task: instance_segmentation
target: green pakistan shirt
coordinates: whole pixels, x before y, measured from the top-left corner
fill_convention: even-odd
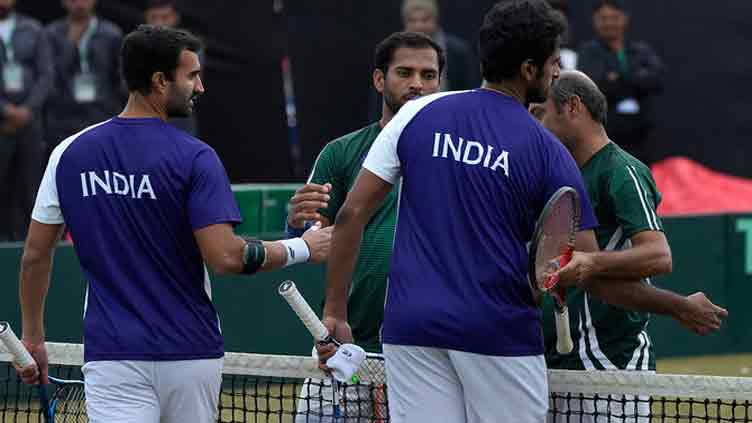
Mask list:
[[[386,286],[394,234],[397,208],[397,189],[393,189],[365,228],[359,256],[354,271],[348,301],[348,319],[352,329],[355,343],[370,352],[381,352],[380,329],[383,321]],[[326,145],[317,159],[309,182],[319,184],[331,183],[330,200],[326,209],[319,212],[333,223],[348,193],[353,186],[366,156],[372,144],[381,130],[380,126],[377,122],[366,127],[335,140]]]
[[[544,334],[546,342],[546,360],[549,368],[580,370],[655,370],[655,360],[652,343],[646,331],[650,314],[626,310],[608,305],[580,289],[569,289],[567,298],[574,349],[570,354],[562,355],[557,353],[555,347],[556,342],[553,318],[553,303],[548,297],[544,305]],[[648,167],[611,142],[595,154],[581,169],[588,193],[599,224],[595,231],[600,250],[619,250],[631,247],[630,237],[642,231],[663,231],[663,225],[656,212],[661,197]]]

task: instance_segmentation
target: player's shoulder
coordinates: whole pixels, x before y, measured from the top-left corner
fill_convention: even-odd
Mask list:
[[[345,148],[354,144],[359,144],[371,141],[377,136],[380,131],[380,127],[378,122],[376,122],[359,129],[339,137],[331,141],[325,145],[325,148]]]
[[[420,97],[416,99],[406,102],[392,120],[404,126],[419,114],[424,111],[430,111],[443,112],[451,110],[453,105],[463,103],[463,99],[473,95],[474,90],[469,90],[465,91],[448,91],[436,93]],[[448,106],[445,109],[442,105]]]
[[[653,179],[652,174],[649,167],[613,142],[611,142],[604,147],[605,149],[600,167],[602,173],[606,173],[611,179],[640,178]]]
[[[69,136],[59,143],[53,150],[50,157],[50,161],[54,159],[59,160],[62,155],[69,150],[72,145],[86,142],[91,139],[97,139],[97,135],[102,133],[102,131],[106,131],[109,124],[111,124],[111,119],[94,124],[74,134]],[[83,147],[88,150],[88,145]]]
[[[106,19],[98,18],[101,33],[107,34],[109,36],[117,38],[123,38],[123,33],[122,29],[113,22]]]
[[[16,13],[17,24],[16,25],[18,29],[26,29],[31,30],[35,32],[43,30],[42,24],[37,20],[27,15],[20,13]]]

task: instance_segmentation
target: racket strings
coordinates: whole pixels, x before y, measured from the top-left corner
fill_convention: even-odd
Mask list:
[[[69,384],[62,387],[56,392],[55,399],[55,423],[84,423],[89,421],[86,416],[85,395],[84,385],[79,383]]]
[[[544,286],[548,276],[559,269],[560,257],[570,251],[574,241],[574,231],[573,224],[575,217],[574,203],[571,194],[565,193],[548,206],[550,206],[541,227],[542,233],[536,250],[535,265],[535,276],[539,289],[546,290],[551,287]]]

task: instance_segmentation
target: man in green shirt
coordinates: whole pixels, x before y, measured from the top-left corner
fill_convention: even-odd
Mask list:
[[[568,292],[572,336],[576,346],[570,354],[557,354],[551,301],[545,302],[544,325],[547,365],[551,368],[577,370],[632,370],[655,371],[655,358],[651,341],[646,331],[650,312],[672,316],[688,329],[702,335],[718,329],[727,312],[709,301],[702,292],[685,297],[650,286],[650,277],[670,272],[672,266],[670,249],[663,231],[663,225],[656,212],[661,197],[648,167],[609,140],[604,128],[607,108],[605,97],[593,82],[580,71],[563,72],[553,86],[547,103],[531,105],[531,111],[570,151],[581,170],[591,203],[599,223],[595,235],[599,252],[576,252],[571,263],[560,271],[562,279],[581,281],[581,287]],[[649,408],[646,402],[639,407],[601,400],[581,404],[577,401],[571,401],[570,411],[581,408],[591,413],[597,410],[601,416],[620,417],[637,413],[648,421]],[[638,293],[619,281],[642,279],[644,284]],[[556,404],[559,412],[565,412],[566,400]]]
[[[444,66],[444,51],[426,35],[400,31],[389,36],[376,47],[374,57],[373,85],[383,97],[381,120],[328,143],[318,156],[307,184],[299,189],[289,202],[287,229],[289,237],[300,233],[309,225],[320,221],[322,228],[334,223],[338,212],[360,171],[362,162],[380,131],[406,102],[420,96],[439,92],[440,76]],[[355,343],[370,353],[381,353],[380,330],[383,319],[386,285],[395,227],[398,195],[396,189],[389,194],[381,207],[366,227],[352,282],[348,303],[348,315]],[[303,387],[296,422],[332,421],[331,389],[318,389],[329,382],[316,381]],[[345,417],[354,417],[348,421],[369,421],[373,412],[368,404],[369,392],[365,391],[346,400],[353,405],[346,407]]]

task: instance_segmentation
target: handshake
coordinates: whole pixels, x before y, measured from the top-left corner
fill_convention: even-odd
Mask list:
[[[331,184],[322,185],[309,183],[298,189],[288,204],[288,214],[287,219],[288,235],[301,236],[308,246],[310,251],[310,262],[319,263],[327,260],[330,248],[333,228],[328,218],[320,214],[319,210],[328,208],[330,197]]]

